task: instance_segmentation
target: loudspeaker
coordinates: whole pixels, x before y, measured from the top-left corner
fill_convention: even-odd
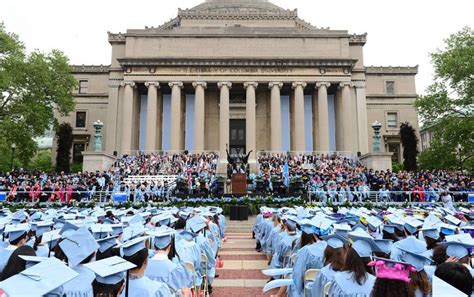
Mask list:
[[[357,157],[361,157],[361,155],[362,155],[360,151],[358,152],[357,153]]]
[[[113,152],[113,156],[117,157],[118,153],[119,152],[115,151]]]
[[[239,207],[237,206],[230,206],[230,220],[235,220],[233,221],[239,220]]]

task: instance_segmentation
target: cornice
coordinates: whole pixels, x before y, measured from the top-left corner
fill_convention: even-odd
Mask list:
[[[349,37],[349,42],[350,44],[354,44],[365,45],[365,44],[367,41],[367,33],[365,33],[360,35],[354,34]]]
[[[119,33],[115,33],[107,32],[108,34],[108,39],[109,43],[113,44],[114,43],[125,43],[125,34],[124,34],[120,32]]]
[[[380,99],[384,100],[389,99],[395,99],[399,98],[402,99],[402,98],[406,99],[406,98],[410,99],[414,99],[419,95],[415,94],[392,94],[394,95],[388,94],[366,94],[366,98],[375,99]]]
[[[72,72],[75,73],[108,73],[110,70],[110,65],[72,65]]]
[[[245,59],[225,58],[213,59],[215,58],[204,59],[174,58],[122,58],[118,60],[122,67],[139,66],[154,66],[158,67],[161,66],[184,67],[209,66],[250,67],[320,67],[354,67],[357,61],[356,59],[337,59],[333,58],[325,59]]]
[[[410,66],[369,66],[365,68],[366,70],[366,74],[411,74],[416,75],[418,72],[418,65],[412,67]]]

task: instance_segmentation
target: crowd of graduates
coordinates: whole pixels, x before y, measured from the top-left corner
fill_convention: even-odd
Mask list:
[[[299,154],[265,153],[258,156],[259,171],[258,176],[254,176],[254,180],[263,179],[265,190],[270,193],[275,191],[276,184],[291,183],[295,181],[301,182],[306,192],[310,192],[315,199],[324,202],[328,200],[335,202],[342,202],[346,199],[350,201],[362,201],[376,195],[379,200],[402,202],[407,200],[412,201],[440,201],[445,192],[450,193],[454,201],[467,201],[467,194],[474,191],[474,181],[469,173],[441,170],[409,172],[405,171],[396,172],[388,171],[376,171],[365,167],[355,158],[336,153],[332,154]],[[288,169],[285,174],[285,163]]]
[[[68,203],[73,200],[79,201],[92,199],[97,195],[101,197],[102,201],[109,200],[115,192],[127,193],[132,201],[152,201],[163,200],[173,196],[176,186],[165,181],[157,181],[151,180],[140,182],[125,183],[124,179],[130,176],[175,175],[178,180],[184,180],[187,185],[189,176],[189,187],[196,189],[205,188],[210,193],[217,185],[216,168],[219,159],[217,155],[212,153],[194,154],[184,153],[166,154],[161,155],[149,154],[124,156],[115,162],[106,172],[88,172],[49,174],[45,172],[33,172],[20,169],[9,172],[0,173],[0,192],[5,192],[9,201],[16,202],[24,201],[35,202],[55,202]]]
[[[471,265],[471,251],[474,247],[474,214],[468,209],[461,207],[455,211],[441,206],[425,207],[372,209],[360,208],[306,208],[302,207],[273,209],[262,207],[254,228],[254,234],[257,241],[257,250],[267,255],[269,269],[262,271],[271,278],[263,290],[268,291],[278,288],[276,296],[359,297],[400,297],[455,296],[472,296],[474,271]],[[308,281],[308,275],[314,275]]]
[[[150,207],[137,210],[95,207],[95,209],[63,208],[59,210],[49,209],[29,211],[21,210],[14,213],[3,209],[0,214],[0,296],[14,297],[35,296],[87,297],[144,296],[156,297],[163,296],[195,296],[201,293],[212,292],[213,281],[216,276],[216,266],[219,250],[225,234],[226,222],[221,209],[216,207],[200,208],[160,208]]]

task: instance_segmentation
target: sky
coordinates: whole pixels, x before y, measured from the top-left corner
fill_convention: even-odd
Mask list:
[[[291,10],[297,8],[300,17],[314,26],[348,31],[359,34],[368,33],[368,41],[364,48],[365,66],[410,66],[419,65],[419,73],[416,78],[417,92],[421,95],[432,80],[433,70],[430,63],[429,53],[443,47],[443,40],[466,25],[474,28],[474,0],[398,0],[394,1],[378,0],[274,0],[270,2]],[[128,29],[135,29],[160,25],[176,16],[179,8],[191,8],[205,0],[83,0],[77,1],[59,0],[0,0],[0,22],[4,22],[7,30],[18,34],[29,50],[37,49],[44,51],[59,49],[69,57],[72,64],[110,64],[111,48],[107,40],[107,32],[124,32]]]

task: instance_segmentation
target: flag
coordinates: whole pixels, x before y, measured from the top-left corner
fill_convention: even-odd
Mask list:
[[[284,185],[287,186],[289,185],[289,170],[288,161],[288,157],[285,158],[285,163],[283,169],[283,173]]]

